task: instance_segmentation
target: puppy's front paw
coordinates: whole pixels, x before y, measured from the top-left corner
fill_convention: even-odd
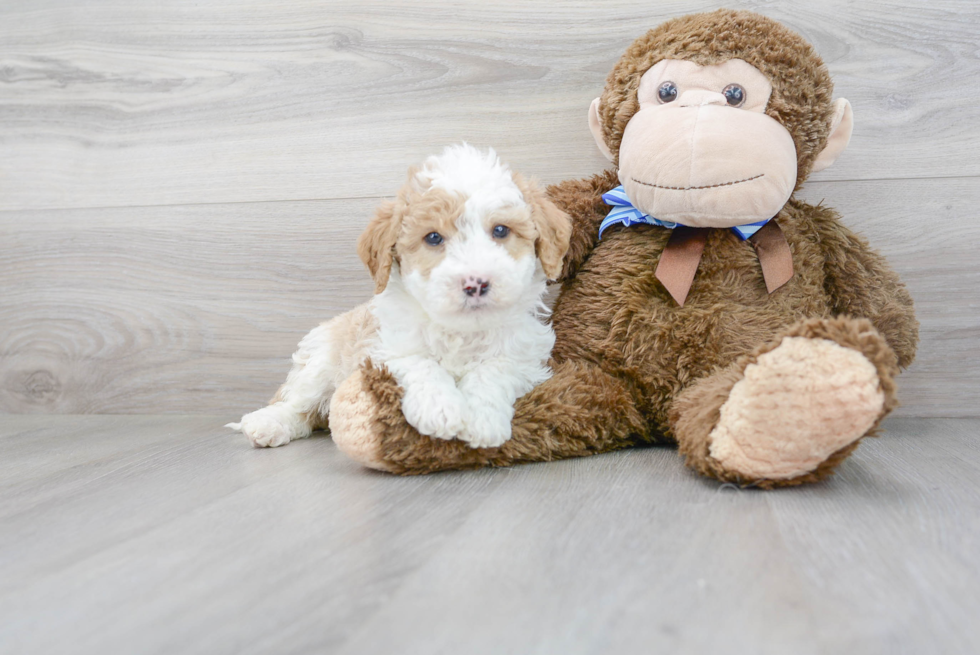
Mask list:
[[[513,408],[496,408],[489,406],[471,408],[466,418],[466,424],[464,429],[459,435],[459,439],[468,443],[475,448],[483,448],[498,447],[510,439],[511,435],[511,425],[513,414]]]
[[[442,439],[453,439],[464,429],[465,400],[456,387],[447,388],[431,385],[423,389],[406,389],[402,404],[402,408],[405,418],[420,434]]]
[[[299,435],[294,435],[289,421],[274,407],[269,406],[261,409],[244,416],[239,424],[229,424],[228,426],[239,430],[246,435],[254,447],[275,447],[287,444],[290,440]]]

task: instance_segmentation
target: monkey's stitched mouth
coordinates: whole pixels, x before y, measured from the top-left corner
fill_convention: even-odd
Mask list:
[[[643,185],[661,189],[686,191],[691,190],[698,190],[731,186],[758,179],[764,177],[765,173],[740,180],[704,186],[680,187],[659,185],[642,181],[635,178],[630,178],[634,182]]]

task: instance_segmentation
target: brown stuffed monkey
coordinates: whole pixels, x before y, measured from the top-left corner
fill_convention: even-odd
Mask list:
[[[825,66],[807,41],[778,23],[754,13],[722,10],[669,20],[635,41],[611,71],[604,90],[589,109],[589,123],[600,149],[617,169],[549,188],[550,198],[573,218],[573,235],[554,312],[553,377],[517,402],[511,439],[498,449],[473,449],[463,442],[422,437],[402,418],[398,385],[386,371],[368,365],[341,385],[330,407],[330,427],[338,447],[367,466],[400,474],[511,464],[595,454],[644,443],[676,444],[691,468],[720,480],[769,488],[815,481],[830,474],[895,405],[895,377],[914,357],[919,334],[910,295],[883,258],[844,226],[833,209],[806,204],[792,197],[810,174],[831,164],[847,145],[853,121],[847,100],[832,101],[832,83]]]

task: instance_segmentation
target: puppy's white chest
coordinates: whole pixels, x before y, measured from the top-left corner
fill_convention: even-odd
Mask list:
[[[504,354],[498,344],[496,336],[489,332],[476,332],[468,333],[450,332],[435,327],[425,331],[425,345],[431,356],[445,369],[458,380],[472,370],[490,359]]]

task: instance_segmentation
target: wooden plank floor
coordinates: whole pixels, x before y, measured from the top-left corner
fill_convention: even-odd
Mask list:
[[[980,419],[890,419],[884,437],[866,442],[833,479],[815,486],[773,492],[740,490],[689,474],[671,449],[649,448],[580,460],[404,479],[363,470],[339,453],[328,438],[314,438],[272,450],[254,450],[219,425],[230,417],[3,416],[0,439],[0,652],[7,653],[593,653],[976,653],[980,648],[980,537]]]

